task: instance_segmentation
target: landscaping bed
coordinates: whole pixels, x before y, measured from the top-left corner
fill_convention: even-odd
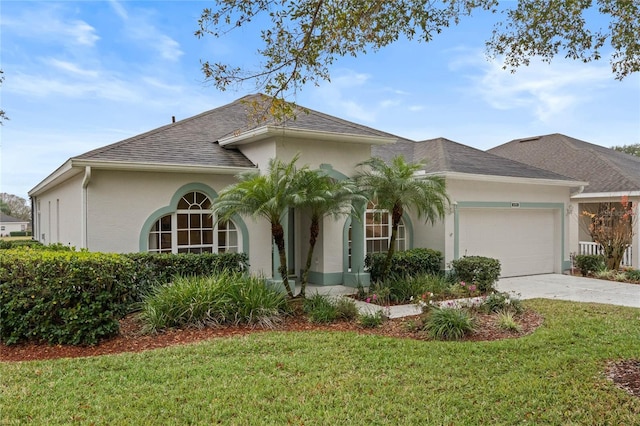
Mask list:
[[[304,315],[289,316],[273,330],[248,325],[228,326],[213,328],[194,328],[172,329],[156,334],[145,335],[141,333],[142,325],[133,314],[126,317],[120,321],[120,335],[93,346],[50,345],[29,343],[9,346],[0,345],[0,361],[23,361],[94,356],[127,352],[138,352],[175,345],[192,343],[204,340],[269,331],[303,332],[308,331],[334,331],[339,332],[352,331],[365,334],[372,334],[391,337],[425,340],[429,339],[426,333],[412,330],[412,324],[419,321],[419,316],[413,316],[387,320],[376,328],[366,328],[355,321],[339,321],[328,324],[311,323]],[[531,333],[542,324],[543,318],[535,311],[527,310],[516,318],[522,329],[518,332],[501,329],[496,323],[496,315],[478,313],[474,315],[476,319],[476,331],[460,340],[472,341],[495,340],[520,337]]]

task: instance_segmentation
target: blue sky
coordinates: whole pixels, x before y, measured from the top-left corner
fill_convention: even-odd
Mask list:
[[[261,59],[254,54],[259,44],[259,23],[218,40],[211,37],[197,39],[194,35],[202,8],[214,6],[211,1],[4,1],[0,3],[1,66],[5,73],[5,81],[0,89],[1,105],[10,118],[0,129],[1,191],[27,197],[27,192],[69,158],[169,123],[173,115],[179,120],[233,101],[257,89],[251,84],[221,93],[205,81],[200,69],[200,59],[257,67]],[[340,60],[332,67],[332,82],[304,88],[295,99],[300,105],[419,141],[442,136],[484,150],[516,138],[559,132],[603,146],[640,143],[640,74],[633,75],[622,82],[615,80],[607,60],[586,64],[557,58],[549,65],[537,61],[513,74],[500,68],[502,64],[485,60],[484,43],[491,35],[493,18],[490,14],[465,19],[459,26],[446,29],[430,44],[403,41],[374,54]]]

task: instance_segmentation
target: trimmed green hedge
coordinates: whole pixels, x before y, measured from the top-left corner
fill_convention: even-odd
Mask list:
[[[31,236],[31,232],[29,231],[11,231],[9,235],[12,237],[18,237]]]
[[[499,260],[491,258],[479,256],[466,256],[459,259],[453,260],[451,264],[454,270],[455,275],[458,280],[475,284],[480,292],[485,293],[492,291],[500,275],[501,267]]]
[[[48,246],[37,245],[0,251],[0,341],[10,345],[25,340],[43,341],[52,344],[95,344],[100,340],[117,334],[119,330],[118,320],[133,309],[153,287],[171,282],[176,276],[207,276],[226,271],[243,273],[248,269],[248,256],[242,253],[200,254],[155,254],[137,253],[124,255],[82,252],[75,252],[72,248],[59,244]]]
[[[0,251],[0,340],[6,344],[13,344],[26,340],[45,342],[52,344],[94,344],[104,338],[116,335],[119,330],[118,320],[126,314],[134,297],[135,263],[120,255],[99,253],[16,249]]]
[[[443,256],[441,252],[432,249],[418,248],[408,250],[394,253],[391,266],[390,275],[395,276],[414,276],[426,274],[434,275],[440,272]],[[365,258],[365,266],[370,273],[371,282],[377,282],[381,280],[386,257],[386,253],[368,254]]]

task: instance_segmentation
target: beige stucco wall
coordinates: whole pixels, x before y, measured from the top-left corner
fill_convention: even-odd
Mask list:
[[[91,251],[114,252],[138,252],[140,248],[140,234],[144,224],[154,212],[169,205],[172,197],[182,187],[189,184],[205,184],[218,193],[225,187],[234,182],[234,177],[230,175],[142,172],[129,172],[94,170],[88,189],[88,247]],[[253,271],[267,275],[271,275],[270,231],[268,224],[245,217],[243,219],[248,229],[250,262]]]
[[[560,203],[564,206],[559,214],[566,215],[566,208],[569,204],[569,188],[549,185],[539,185],[523,183],[489,182],[485,181],[457,179],[447,178],[447,191],[452,203],[452,207],[443,220],[438,222],[434,226],[424,224],[424,220],[417,219],[415,215],[411,213],[414,229],[414,246],[432,248],[441,251],[445,257],[445,266],[454,259],[455,235],[455,216],[452,211],[456,204],[461,202],[472,203],[502,202],[539,203]],[[565,220],[564,236],[559,236],[558,242],[563,237],[565,241],[564,247],[563,260],[569,261],[569,245],[570,237],[568,216]]]
[[[322,165],[328,165],[335,171],[346,176],[352,176],[356,170],[356,164],[370,158],[370,146],[366,144],[360,144],[307,139],[304,140],[289,138],[284,135],[245,145],[239,145],[237,148],[264,172],[267,168],[269,159],[275,157],[285,162],[291,161],[296,155],[300,156],[297,162],[298,167],[308,166],[312,169],[318,169]],[[321,225],[317,244],[314,251],[311,267],[311,272],[330,273],[340,273],[344,271],[343,258],[344,246],[343,231],[346,218],[325,218]],[[309,228],[310,222],[305,212],[296,212],[295,239],[296,248],[294,269],[298,275],[306,261],[309,239]]]
[[[44,244],[58,243],[73,246],[79,249],[83,247],[82,236],[82,174],[73,177],[56,186],[52,189],[37,196],[34,203],[35,207],[33,237]]]

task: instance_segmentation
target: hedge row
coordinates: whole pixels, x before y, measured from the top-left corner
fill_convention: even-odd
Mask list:
[[[176,276],[207,276],[226,271],[243,273],[249,270],[248,256],[244,253],[225,253],[215,254],[211,253],[195,254],[188,253],[180,254],[166,254],[132,253],[124,255],[136,264],[136,300],[140,300],[147,292],[158,285],[169,283]]]
[[[442,253],[436,250],[421,248],[417,248],[394,253],[391,263],[390,275],[397,276],[415,276],[425,274],[430,274],[434,275],[439,273],[443,259]],[[368,254],[365,258],[365,266],[368,270],[370,274],[371,282],[379,282],[382,278],[384,264],[387,254],[385,253]]]
[[[115,335],[119,330],[118,319],[125,314],[132,301],[135,275],[135,264],[129,259],[120,255],[82,252],[75,252],[19,250],[0,251],[0,339],[7,344],[13,344],[25,340],[43,341],[52,344],[94,344],[103,338]]]
[[[152,287],[170,282],[177,275],[209,275],[226,269],[236,272],[244,272],[248,269],[247,255],[235,253],[213,254],[131,254],[125,255],[83,252],[24,248],[20,249],[0,250],[0,341],[6,344],[13,344],[24,340],[43,341],[52,344],[95,344],[100,340],[117,334],[119,329],[118,320],[128,312]]]

